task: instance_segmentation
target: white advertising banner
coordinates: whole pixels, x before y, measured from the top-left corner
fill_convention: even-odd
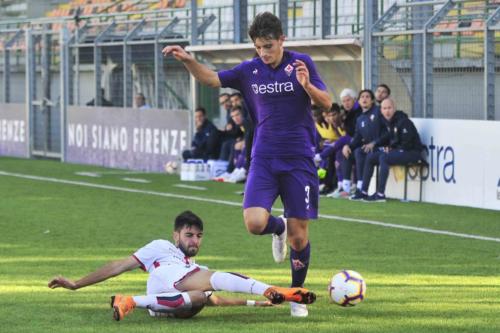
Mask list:
[[[90,107],[81,107],[69,106],[67,117],[67,127],[66,162],[87,164],[126,169],[158,172],[164,170],[164,165],[169,161],[181,159],[183,150],[187,148],[191,139],[189,134],[190,122],[189,112],[185,111],[162,110],[156,109],[141,110],[125,108]]]
[[[426,146],[429,169],[424,169],[423,176],[422,201],[500,210],[500,122],[490,121],[435,119],[412,119],[418,129],[422,142]],[[401,169],[393,168],[386,189],[387,195],[391,197],[402,198],[404,185],[404,173]],[[412,200],[418,200],[419,190],[419,178],[414,171],[410,171],[408,183],[408,198]]]
[[[10,104],[0,103],[0,156],[27,157],[29,156],[28,145],[28,123],[26,117],[26,108],[25,104]]]

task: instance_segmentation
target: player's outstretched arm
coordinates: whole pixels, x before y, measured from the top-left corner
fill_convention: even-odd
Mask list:
[[[200,63],[190,54],[184,50],[181,46],[177,45],[171,45],[166,47],[162,51],[163,55],[167,57],[170,53],[177,60],[182,62],[186,68],[197,80],[203,84],[207,85],[214,88],[221,87],[221,83],[217,73],[206,66]]]
[[[303,61],[297,59],[294,64],[296,68],[296,75],[297,79],[311,99],[315,104],[324,109],[330,109],[332,105],[332,101],[328,93],[318,88],[311,83],[310,78],[310,74],[308,69],[306,65]]]
[[[74,290],[78,289],[101,282],[110,278],[121,274],[124,272],[140,267],[140,265],[134,257],[131,256],[124,259],[110,262],[95,271],[76,281],[68,279],[62,276],[58,276],[49,281],[48,287],[52,289],[59,288],[59,287]]]
[[[218,296],[212,294],[208,299],[207,305],[212,306],[246,306],[267,307],[274,305],[269,301],[258,301],[242,299],[234,298],[229,298]]]

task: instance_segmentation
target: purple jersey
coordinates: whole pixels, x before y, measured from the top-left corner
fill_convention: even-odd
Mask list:
[[[290,51],[284,51],[282,62],[275,69],[263,63],[259,57],[244,62],[232,69],[218,72],[219,79],[223,87],[228,87],[239,90],[242,94],[249,109],[250,115],[256,124],[254,142],[252,150],[252,156],[269,157],[314,157],[315,139],[315,127],[311,112],[311,99],[297,80],[293,64],[297,58],[305,63],[309,71],[311,83],[319,89],[326,90],[326,86],[321,79],[312,60],[308,55]]]

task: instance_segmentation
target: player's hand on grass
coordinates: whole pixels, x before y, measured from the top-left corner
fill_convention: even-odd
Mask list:
[[[66,278],[62,276],[58,276],[54,278],[48,283],[48,287],[52,289],[58,288],[60,287],[72,290],[76,290],[77,286],[75,282]]]
[[[193,58],[193,57],[180,46],[178,45],[172,45],[165,47],[162,51],[162,52],[164,56],[169,56],[167,55],[172,54],[172,56],[179,61],[183,62],[194,59]]]
[[[303,61],[297,59],[294,63],[296,73],[296,77],[299,83],[305,88],[309,85],[310,81],[309,80],[309,73],[308,69],[306,65]]]
[[[255,306],[258,307],[264,307],[275,306],[268,300],[264,301],[255,301]]]

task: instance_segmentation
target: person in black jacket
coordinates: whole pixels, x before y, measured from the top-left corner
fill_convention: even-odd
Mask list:
[[[356,123],[357,119],[362,113],[362,109],[359,104],[356,100],[357,96],[353,89],[345,89],[340,93],[341,101],[341,113],[343,117],[344,128],[346,132],[346,134],[352,138],[354,136]]]
[[[220,135],[218,130],[213,123],[206,118],[206,110],[202,107],[198,107],[195,111],[194,120],[195,122],[196,132],[192,141],[191,149],[183,151],[183,160],[192,159],[201,159],[205,160],[218,158],[220,150]]]
[[[381,151],[374,151],[367,156],[364,170],[362,192],[365,196],[364,201],[375,202],[386,202],[385,189],[389,173],[390,166],[395,165],[405,165],[417,162],[422,158],[422,144],[417,130],[413,123],[403,111],[396,111],[395,101],[391,98],[386,98],[381,105],[381,112],[389,134],[388,138],[389,140],[387,146]],[[372,176],[375,165],[379,165],[379,179],[376,192],[372,196],[367,196],[370,180]]]
[[[350,197],[350,200],[360,200],[364,198],[363,194],[361,193],[363,174],[366,156],[379,147],[383,141],[385,128],[382,124],[382,116],[379,108],[375,103],[375,98],[373,92],[368,89],[360,91],[358,101],[364,112],[357,118],[355,132],[354,136],[349,144],[344,146],[342,152],[346,159],[343,166],[344,179],[349,179],[352,166],[352,155],[354,155],[356,170],[357,185],[355,194]]]

